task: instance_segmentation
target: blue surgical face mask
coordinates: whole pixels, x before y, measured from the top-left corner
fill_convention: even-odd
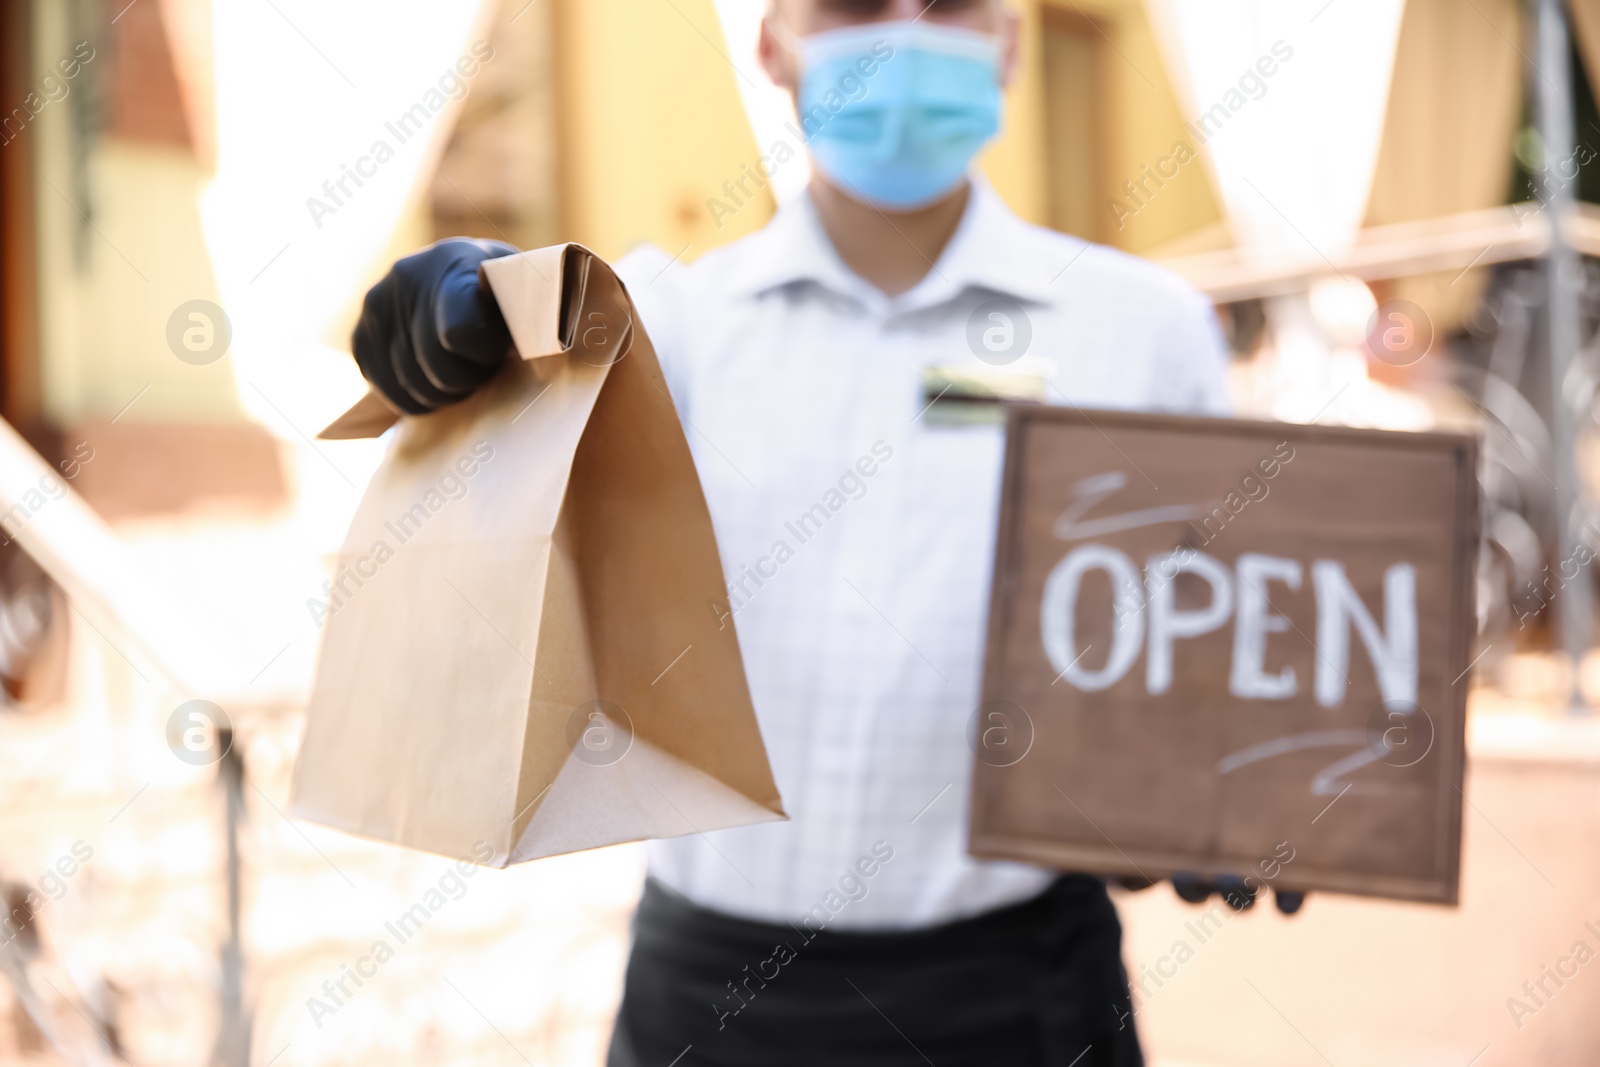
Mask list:
[[[995,36],[912,21],[872,23],[811,35],[797,42],[801,63],[799,115],[815,165],[843,191],[876,206],[899,210],[915,209],[938,201],[962,180],[974,155],[998,132],[1001,117],[1000,42]]]

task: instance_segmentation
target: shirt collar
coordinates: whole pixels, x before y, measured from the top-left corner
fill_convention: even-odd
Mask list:
[[[896,312],[915,310],[950,300],[971,288],[1047,305],[1056,303],[1060,295],[1052,291],[1053,275],[1077,253],[1063,244],[1078,239],[1040,232],[1013,214],[984,178],[975,175],[966,211],[933,269],[913,289],[891,300],[882,297],[843,263],[822,226],[808,192],[781,208],[756,240],[761,242],[760,256],[753,257],[739,291],[751,296],[789,284],[809,282],[858,301],[865,292]]]
[[[863,284],[843,262],[824,231],[808,191],[781,207],[764,228],[751,238],[749,262],[741,264],[743,279],[737,283],[737,293],[752,296],[792,284],[812,282],[838,293],[857,296]]]

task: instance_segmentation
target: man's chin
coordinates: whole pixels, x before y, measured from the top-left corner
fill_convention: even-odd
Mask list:
[[[813,160],[810,187],[815,190],[820,188],[824,195],[847,200],[855,204],[869,208],[888,216],[913,216],[933,210],[965,196],[971,184],[971,178],[964,174],[939,192],[930,196],[907,201],[870,196],[854,185],[829,174]]]

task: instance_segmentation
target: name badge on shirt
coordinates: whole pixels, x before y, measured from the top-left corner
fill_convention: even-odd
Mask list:
[[[1043,402],[1055,368],[1053,362],[1033,357],[1025,357],[1002,367],[975,361],[925,366],[922,371],[922,400],[925,421],[937,425],[988,425],[1004,422],[1004,405],[1009,402]]]

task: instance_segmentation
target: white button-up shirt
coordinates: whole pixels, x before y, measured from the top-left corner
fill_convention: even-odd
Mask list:
[[[956,232],[930,273],[911,291],[890,299],[853,274],[838,257],[807,198],[784,207],[764,230],[684,266],[643,248],[619,264],[661,360],[693,451],[729,584],[728,609],[741,646],[756,713],[790,821],[650,842],[650,874],[704,907],[778,923],[826,915],[830,929],[927,925],[1013,903],[1042,891],[1053,875],[1030,865],[974,861],[965,851],[972,722],[979,699],[1004,444],[1000,425],[949,425],[925,412],[924,367],[955,365],[979,368],[987,301],[1007,297],[1021,306],[1024,322],[992,321],[1032,333],[1021,366],[1042,377],[1047,401],[1090,407],[1224,413],[1226,353],[1209,302],[1173,276],[1132,256],[1023,223],[979,180]],[[991,344],[1020,344],[1015,333],[991,336]]]

